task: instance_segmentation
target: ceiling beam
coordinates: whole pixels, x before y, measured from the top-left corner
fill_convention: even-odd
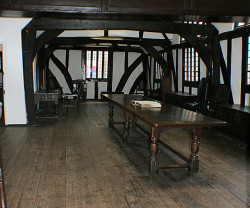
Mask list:
[[[48,42],[48,44],[53,45],[78,45],[94,43],[97,44],[104,43],[119,44],[123,44],[140,45],[144,43],[150,44],[156,46],[166,46],[166,41],[163,39],[141,39],[137,38],[121,37],[97,37],[93,38],[89,37],[57,37],[59,38],[52,39],[52,40]]]
[[[218,30],[212,25],[208,25],[186,24],[177,22],[159,21],[160,22],[152,21],[131,21],[107,20],[109,21],[103,20],[85,20],[63,19],[57,19],[45,18],[43,19],[34,19],[27,25],[27,29],[31,28],[35,30],[63,29],[64,30],[123,30],[131,30],[153,32],[167,33],[178,34],[201,35],[203,36],[208,35]]]
[[[34,43],[34,50],[33,54],[34,58],[36,54],[40,49],[40,48],[44,47],[45,44],[52,39],[55,38],[63,32],[65,30],[47,30],[49,31],[44,31],[41,35],[37,37]]]

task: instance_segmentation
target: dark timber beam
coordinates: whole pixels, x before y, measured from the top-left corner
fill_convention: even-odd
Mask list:
[[[228,38],[232,39],[245,36],[250,36],[250,26],[246,26],[239,28],[232,31],[226,32],[219,34],[219,38],[220,42],[222,40],[230,39]]]
[[[143,63],[143,86],[144,96],[148,95],[147,94],[147,83],[148,85],[147,77],[147,73],[149,70],[148,65],[148,61],[147,57],[143,60],[142,65]]]
[[[134,94],[135,90],[136,92],[137,86],[141,83],[139,82],[143,81],[144,77],[144,73],[142,72],[137,78],[131,88],[129,94]]]
[[[230,75],[228,70],[226,64],[223,54],[221,47],[220,50],[220,63],[222,75],[223,79],[225,84],[230,85]]]
[[[211,41],[212,45],[212,51],[211,49],[212,55],[212,84],[214,96],[215,96],[216,90],[218,86],[220,83],[220,47],[221,49],[220,44],[217,33],[216,35],[215,33],[212,37]]]
[[[232,59],[232,39],[228,39],[227,42],[227,69],[230,88],[231,88],[231,75]],[[234,104],[233,96],[232,91],[232,89],[230,89],[229,104]]]
[[[165,33],[162,33],[163,36],[165,40],[168,47],[169,47],[173,44],[172,43],[169,39]]]
[[[104,30],[104,37],[108,37],[109,35],[109,31],[108,30]]]
[[[76,50],[92,50],[105,51],[109,50],[108,51],[130,52],[143,53],[143,51],[140,47],[136,47],[118,46],[99,46],[87,45],[83,46],[65,45],[52,45],[57,49],[62,49],[67,50],[65,49]]]
[[[139,31],[139,39],[142,40],[143,39],[144,31]]]
[[[51,45],[76,45],[80,46],[81,45],[94,43],[95,44],[105,43],[112,44],[124,44],[141,45],[144,41],[144,43],[151,44],[155,46],[159,46],[164,45],[167,43],[162,39],[143,39],[127,37],[59,37],[47,42]]]
[[[169,39],[165,33],[162,33],[163,37],[164,37],[166,42],[167,48],[163,48],[167,51],[167,58],[169,66],[168,66],[171,70],[173,75],[174,87],[176,92],[178,92],[178,75],[175,70],[174,63],[172,48],[172,43]]]
[[[210,25],[193,25],[175,22],[159,21],[160,22],[154,21],[130,21],[108,20],[110,21],[102,20],[85,20],[63,19],[55,19],[46,18],[42,19],[34,19],[28,24],[27,29],[31,28],[37,30],[63,29],[66,30],[133,30],[140,31],[157,32],[179,34],[200,35],[204,36],[209,35],[213,33],[213,31],[218,30],[214,26]]]
[[[33,58],[33,46],[35,39],[36,35],[36,31],[31,29],[32,30],[22,30],[22,39],[23,59],[23,68],[24,78],[25,98],[26,102],[27,122],[29,124],[34,124],[36,119],[35,112],[34,96],[33,77],[33,64],[32,66]]]
[[[68,72],[69,70],[69,49],[66,49],[66,53],[65,62],[65,67]]]
[[[165,76],[169,76],[170,78],[171,74],[171,69],[168,68],[168,63],[166,61],[156,49],[151,45],[149,45],[145,44],[141,46],[158,62],[161,67],[163,71],[163,73]]]
[[[64,76],[67,83],[71,92],[73,93],[73,84],[72,79],[69,73],[66,69],[66,68],[62,62],[57,58],[56,58],[54,54],[51,57],[51,59],[61,72]]]
[[[200,57],[203,61],[210,73],[211,73],[210,69],[211,69],[210,55],[210,51],[209,50],[202,41],[198,38],[194,36],[188,35],[183,34],[182,36],[184,37],[186,41],[190,43],[198,53]]]
[[[113,76],[113,51],[111,51],[109,52],[108,61],[108,79],[107,90],[108,92],[112,92],[112,88]]]
[[[230,86],[230,90],[229,101],[230,104],[233,104],[233,98],[231,88],[231,61],[228,62],[226,66],[226,64],[223,54],[221,47],[220,49],[220,64],[222,76],[225,84],[229,86]],[[232,49],[228,50],[228,60],[232,58],[229,58],[231,54],[231,50]],[[230,55],[229,53],[230,50]]]
[[[128,68],[124,73],[115,91],[116,92],[118,93],[123,91],[123,89],[128,80],[130,76],[133,72],[141,63],[146,58],[145,54],[143,54],[137,58]]]
[[[34,58],[36,54],[40,49],[42,47],[49,41],[55,38],[65,30],[60,29],[58,30],[50,30],[44,31],[41,35],[37,37],[34,43],[34,54],[33,52]]]
[[[44,87],[43,83],[44,77],[43,78],[45,68],[44,67],[45,65],[44,64],[45,48],[46,47],[42,47],[37,54],[36,68],[37,74],[36,72],[37,76],[37,84],[38,92],[40,89],[44,89]]]

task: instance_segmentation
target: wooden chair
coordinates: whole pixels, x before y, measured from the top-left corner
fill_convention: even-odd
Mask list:
[[[84,89],[83,82],[80,86],[79,91],[78,89],[78,94],[64,94],[63,97],[63,116],[66,110],[68,113],[68,108],[74,108],[76,115],[79,115],[79,104],[81,95],[84,93]]]
[[[194,111],[199,112],[203,110],[206,110],[207,108],[208,103],[207,102],[208,81],[208,78],[202,78],[199,84],[198,90],[197,99],[195,102],[191,103],[184,103],[184,108]]]

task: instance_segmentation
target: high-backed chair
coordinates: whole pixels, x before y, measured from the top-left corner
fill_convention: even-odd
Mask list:
[[[184,108],[194,111],[201,111],[207,109],[207,105],[208,105],[207,101],[208,83],[208,78],[202,78],[200,81],[198,89],[197,100],[195,102],[191,103],[184,103]]]
[[[83,93],[84,89],[84,87],[83,82],[80,86],[80,87],[77,94],[64,94],[63,97],[63,116],[66,110],[67,112],[68,110],[68,108],[74,108],[76,115],[79,115],[79,106],[80,98]]]
[[[226,104],[228,103],[231,89],[229,85],[223,84],[219,84],[216,91],[215,97],[212,101],[211,104]]]

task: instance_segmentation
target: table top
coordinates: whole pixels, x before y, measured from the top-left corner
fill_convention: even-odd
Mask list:
[[[119,106],[133,115],[137,117],[148,124],[152,126],[159,127],[167,126],[184,127],[191,127],[198,126],[202,127],[209,126],[221,126],[226,125],[226,122],[207,116],[185,109],[171,105],[163,103],[161,108],[141,108],[130,104],[130,100],[152,100],[143,96],[135,95],[109,94],[103,94],[103,96],[113,103]]]

